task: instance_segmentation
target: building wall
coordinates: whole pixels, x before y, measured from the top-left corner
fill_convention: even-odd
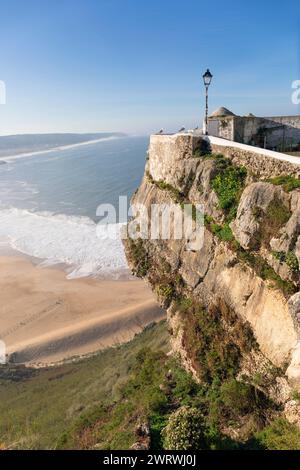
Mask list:
[[[209,118],[208,125],[208,131],[209,135],[212,135],[217,137],[221,137],[225,139],[232,140],[234,140],[234,116],[225,116],[227,117],[213,118]]]
[[[265,120],[267,124],[271,127],[281,127],[281,129],[274,130],[270,135],[269,141],[271,146],[281,144],[287,149],[297,145],[300,146],[300,116],[280,116],[276,117],[266,117]]]
[[[286,151],[300,148],[300,116],[259,117],[250,116],[245,117],[239,116],[225,116],[227,117],[209,118],[208,130],[210,135],[238,142],[279,151]]]

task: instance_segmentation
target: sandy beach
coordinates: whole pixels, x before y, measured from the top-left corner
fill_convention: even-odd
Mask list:
[[[115,281],[86,278],[67,280],[64,270],[34,266],[29,259],[16,256],[0,256],[0,285],[1,293],[0,316],[0,338],[5,342],[8,354],[17,362],[40,366],[91,353],[109,346],[128,341],[149,323],[163,319],[165,314],[158,306],[149,288],[141,280],[129,280]]]

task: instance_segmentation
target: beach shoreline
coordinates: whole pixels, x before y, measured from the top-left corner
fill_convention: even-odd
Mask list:
[[[0,288],[2,293],[0,311],[0,338],[5,344],[7,354],[11,362],[24,364],[37,367],[47,366],[91,354],[109,347],[130,341],[138,333],[149,324],[164,319],[166,315],[158,305],[153,294],[144,282],[136,279],[104,280],[85,278],[67,279],[65,271],[60,267],[41,267],[25,256],[11,252],[5,255],[0,251]]]

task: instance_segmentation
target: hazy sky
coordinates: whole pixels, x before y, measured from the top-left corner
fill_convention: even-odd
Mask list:
[[[291,82],[300,78],[299,57],[299,0],[202,1],[198,0],[0,0],[0,80],[6,81],[7,105],[0,105],[0,134],[36,132],[53,132],[122,131],[133,133],[147,133],[162,127],[169,130],[175,130],[182,126],[190,127],[201,123],[204,110],[202,74],[208,66],[214,75],[210,91],[210,112],[222,105],[239,114],[253,113],[259,115],[298,114],[300,109],[291,102]]]

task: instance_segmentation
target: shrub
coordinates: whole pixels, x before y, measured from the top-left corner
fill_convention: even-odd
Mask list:
[[[299,403],[298,404],[300,403],[300,393],[296,391],[293,391],[291,394],[291,398]]]
[[[207,214],[205,214],[204,217],[204,221],[206,226],[209,226],[209,224],[213,223],[214,220],[213,217]]]
[[[151,174],[148,169],[146,172],[146,176],[149,182],[149,183],[153,184],[158,188],[161,190],[166,191],[168,192],[174,201],[174,202],[179,203],[183,202],[184,198],[184,195],[178,189],[162,180],[157,181],[153,179],[153,178]]]
[[[219,201],[219,207],[225,211],[227,215],[228,221],[232,220],[236,216],[236,212],[240,195],[242,190],[247,173],[246,169],[243,167],[237,167],[227,162],[227,159],[220,159],[218,162],[217,167],[220,171],[212,181],[212,186],[218,197]]]
[[[171,300],[173,296],[174,292],[174,288],[170,285],[160,285],[156,288],[156,292],[158,296],[163,298],[167,300]]]
[[[210,153],[211,151],[210,142],[204,139],[201,139],[197,146],[194,150],[193,153],[193,157],[199,158]]]
[[[150,424],[151,446],[151,450],[161,450],[163,447],[162,432],[164,428],[165,428],[167,423],[167,417],[158,413],[153,413],[150,417]]]
[[[289,251],[286,255],[285,260],[286,263],[289,267],[292,272],[298,272],[299,270],[299,263],[297,258],[294,252],[293,251]]]
[[[300,429],[293,425],[289,423],[284,419],[281,418],[274,421],[271,425],[267,427],[262,431],[256,434],[256,439],[260,445],[262,447],[269,450],[300,450]]]
[[[295,189],[300,188],[300,180],[288,175],[281,175],[283,176],[279,176],[266,180],[270,183],[274,185],[278,185],[282,186],[285,191],[289,192]]]
[[[252,342],[248,337],[248,330],[246,325],[240,329],[240,323],[233,311],[220,301],[220,305],[212,307],[207,311],[199,304],[193,302],[192,306],[185,309],[179,305],[183,324],[183,345],[194,368],[197,372],[200,379],[210,385],[215,379],[222,380],[232,377],[238,371],[241,354],[240,344],[245,351],[252,347]],[[232,324],[230,335],[224,324]]]
[[[287,223],[291,216],[291,212],[287,206],[283,204],[281,200],[276,197],[270,202],[265,212],[261,209],[257,207],[253,207],[252,213],[257,221],[259,222],[259,230],[256,237],[257,244],[257,248],[261,245],[266,246],[264,247],[269,248],[269,242],[274,236],[278,236],[278,231]]]
[[[142,239],[134,240],[130,238],[128,240],[129,254],[130,260],[134,266],[134,274],[138,277],[142,278],[146,276],[150,268],[150,263],[147,252],[144,247]]]
[[[286,223],[289,219],[291,217],[291,213],[289,209],[279,200],[275,198],[269,205],[267,209],[266,214],[269,220],[275,219],[277,226],[280,227]]]
[[[258,276],[259,276],[264,280],[270,280],[274,287],[282,291],[285,296],[288,297],[293,294],[297,291],[297,289],[292,282],[282,279],[268,263],[261,256],[253,254],[245,250],[240,247],[237,252],[239,259],[244,262],[252,268]]]
[[[227,381],[223,383],[220,389],[220,398],[223,404],[229,411],[239,415],[251,412],[255,407],[255,396],[253,388],[249,385],[238,381],[234,379]]]
[[[286,263],[290,269],[291,272],[295,273],[299,271],[299,263],[297,258],[294,252],[292,251],[286,252],[288,253],[282,252],[274,252],[273,250],[272,254],[276,260],[277,259],[280,263]]]
[[[273,257],[281,263],[285,262],[286,254],[285,252],[280,252],[272,251],[272,253]]]
[[[179,203],[183,202],[184,198],[184,196],[178,189],[171,185],[161,180],[159,181],[154,181],[153,183],[160,189],[164,191],[167,191],[175,203]]]
[[[148,179],[149,183],[154,184],[154,180],[149,170],[146,170],[146,178]]]
[[[183,311],[187,309],[192,307],[193,303],[193,300],[191,298],[187,297],[182,297],[180,298],[179,298],[176,305],[179,310]]]
[[[168,400],[167,399],[166,395],[158,388],[152,388],[154,389],[150,390],[147,396],[147,403],[148,409],[154,412],[161,412],[166,408]]]
[[[216,235],[219,239],[223,241],[230,242],[234,240],[234,237],[232,231],[230,227],[227,223],[222,226],[214,223],[210,225],[210,226],[212,233]]]
[[[164,442],[164,447],[168,450],[200,450],[205,447],[204,436],[203,418],[201,413],[195,408],[183,406],[169,416],[167,427],[163,430]]]

